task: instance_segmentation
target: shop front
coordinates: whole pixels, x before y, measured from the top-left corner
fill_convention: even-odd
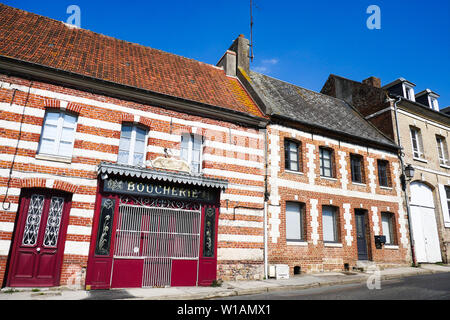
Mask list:
[[[225,181],[162,170],[141,169],[114,164],[103,164],[99,166],[99,181],[87,272],[86,285],[87,289],[129,288],[134,287],[200,286],[210,285],[216,278],[217,264],[217,234],[220,200],[220,191],[228,185]]]

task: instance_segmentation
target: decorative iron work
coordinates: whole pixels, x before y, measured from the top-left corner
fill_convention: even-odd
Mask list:
[[[39,230],[44,204],[45,197],[42,195],[33,194],[30,200],[24,231],[22,244],[26,246],[32,246],[36,244]]]
[[[64,205],[64,198],[58,197],[52,197],[48,216],[43,245],[47,247],[56,247],[58,239],[60,226],[62,218],[62,214]]]
[[[204,235],[203,256],[206,257],[214,257],[214,244],[215,232],[214,234],[215,226],[215,208],[210,207],[205,209],[205,224]]]
[[[101,206],[101,212],[99,220],[99,227],[97,235],[97,243],[95,253],[97,255],[106,255],[106,256],[110,254],[110,248],[112,225],[114,215],[115,203],[115,199],[103,198]]]
[[[185,201],[179,200],[174,200],[157,198],[139,197],[135,197],[128,195],[124,195],[120,197],[120,205],[138,205],[146,207],[155,208],[164,208],[182,210],[189,210],[196,211],[200,210],[201,205],[196,202]]]

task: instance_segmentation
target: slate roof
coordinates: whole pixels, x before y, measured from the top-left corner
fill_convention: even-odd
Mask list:
[[[312,127],[317,127],[346,135],[350,135],[356,138],[370,141],[396,148],[396,144],[363,118],[363,116],[351,106],[342,100],[303,88],[256,72],[250,71],[249,75],[252,86],[265,103],[270,108],[269,115],[276,116],[286,117]]]
[[[59,21],[0,4],[0,56],[11,58],[80,75],[159,93],[243,113],[256,117],[265,117],[237,79],[226,76],[224,71],[214,66],[152,48],[102,35],[91,31],[73,27]]]

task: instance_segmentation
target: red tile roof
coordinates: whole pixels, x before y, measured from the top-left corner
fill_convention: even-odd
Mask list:
[[[151,48],[117,39],[82,29],[71,27],[62,22],[14,8],[0,4],[0,55],[86,76],[181,98],[210,105],[216,106],[260,117],[265,117],[237,79],[226,76],[223,70],[211,65]]]

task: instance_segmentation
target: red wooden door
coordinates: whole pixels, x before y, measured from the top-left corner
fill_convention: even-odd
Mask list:
[[[11,287],[38,287],[55,286],[59,285],[61,265],[70,206],[67,195],[58,193],[50,193],[46,190],[33,190],[22,195],[18,221],[12,249],[7,285]]]

